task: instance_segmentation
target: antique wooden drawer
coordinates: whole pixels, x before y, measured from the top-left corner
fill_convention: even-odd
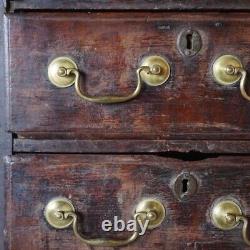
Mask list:
[[[250,245],[248,218],[250,214],[250,78],[250,0],[181,0],[87,0],[3,0],[0,4],[0,10],[4,8],[5,50],[7,93],[0,91],[0,99],[7,97],[8,131],[0,141],[0,156],[4,155],[5,181],[0,168],[0,232],[0,249],[2,249],[1,239],[4,238],[4,250],[85,250],[89,249],[114,250],[123,248],[131,250],[183,250],[248,249]],[[104,230],[104,221],[110,221],[108,230]],[[5,118],[4,112],[0,113],[0,124]],[[1,196],[4,184],[5,198]],[[1,213],[5,215],[3,226]],[[124,221],[124,229],[120,229]]]
[[[9,130],[25,138],[33,137],[83,139],[177,139],[250,140],[250,102],[241,95],[239,84],[244,79],[239,72],[232,75],[223,68],[222,74],[225,81],[229,78],[239,82],[228,86],[216,83],[213,73],[214,62],[222,55],[233,55],[239,59],[242,69],[249,71],[250,53],[250,18],[248,13],[209,13],[145,12],[94,12],[90,13],[29,13],[11,14],[6,17],[6,26],[8,46],[9,102]],[[60,88],[52,84],[50,80],[58,81],[54,75],[48,75],[48,67],[54,59],[65,56],[75,61],[71,64],[63,64],[65,71],[56,71],[59,82],[66,85],[77,81],[78,91],[90,96],[87,101],[77,95],[74,87]],[[123,96],[131,98],[124,103],[107,104],[93,103],[93,99],[100,102],[118,101],[114,98],[99,98],[106,95]],[[163,61],[145,61],[150,56],[160,56]],[[55,66],[62,70],[58,65],[53,65],[50,74],[55,74]],[[148,86],[165,82],[159,86]],[[73,71],[67,68],[78,67]],[[79,75],[78,82],[74,74]],[[227,62],[235,65],[235,61]],[[134,99],[130,97],[134,91]],[[141,89],[138,85],[144,85]]]
[[[226,200],[238,205],[243,215],[250,215],[250,198],[249,194],[250,182],[250,157],[222,157],[212,158],[200,161],[185,161],[155,156],[135,155],[27,155],[14,156],[6,158],[7,172],[7,204],[6,211],[7,233],[10,250],[23,249],[91,249],[75,237],[69,220],[69,228],[62,230],[56,230],[46,222],[45,213],[50,218],[47,205],[57,197],[65,197],[71,202],[76,210],[78,231],[87,234],[90,240],[99,237],[119,239],[128,237],[131,233],[126,232],[118,233],[111,231],[107,233],[102,230],[102,220],[112,220],[115,215],[126,221],[131,219],[140,202],[150,198],[161,203],[165,210],[153,209],[158,216],[158,211],[165,211],[165,217],[158,227],[148,232],[129,245],[129,249],[217,249],[218,245],[222,249],[247,249],[241,235],[242,223],[237,223],[237,227],[231,230],[224,231],[215,227],[212,212],[221,201]],[[70,210],[69,208],[52,206],[52,209],[57,215]],[[231,221],[227,226],[232,228],[236,224]],[[59,221],[59,226],[65,226],[64,221]],[[231,209],[231,216],[235,216]]]

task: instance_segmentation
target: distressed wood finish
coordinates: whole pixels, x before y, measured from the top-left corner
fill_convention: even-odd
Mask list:
[[[231,231],[224,232],[215,228],[210,222],[209,209],[215,200],[223,196],[235,198],[240,202],[244,212],[250,216],[250,155],[250,128],[250,103],[242,98],[238,86],[224,87],[216,85],[211,75],[212,62],[219,56],[226,53],[238,56],[250,75],[250,0],[133,0],[68,0],[0,0],[0,16],[2,21],[4,7],[9,14],[5,17],[6,53],[7,57],[4,64],[3,48],[4,40],[0,33],[0,78],[4,83],[3,64],[7,69],[7,81],[8,102],[5,93],[5,83],[0,85],[0,124],[0,249],[9,250],[95,250],[117,250],[121,248],[95,248],[80,243],[74,236],[72,230],[54,230],[45,222],[43,214],[45,205],[54,197],[63,196],[70,198],[82,218],[81,230],[91,237],[121,237],[125,234],[105,233],[101,230],[101,220],[112,219],[114,215],[126,220],[130,219],[135,205],[144,198],[153,197],[162,201],[167,210],[167,218],[160,228],[147,233],[134,243],[124,248],[130,250],[243,250],[248,249],[241,236],[241,225]],[[156,88],[145,87],[139,97],[129,103],[108,106],[89,103],[76,96],[74,88],[58,89],[50,84],[47,78],[47,65],[55,57],[65,55],[72,57],[84,75],[81,79],[83,88],[91,95],[119,94],[126,95],[134,89],[136,78],[135,71],[144,56],[155,54],[165,56],[171,64],[171,78],[167,84]],[[176,43],[180,32],[186,29],[196,30],[201,34],[203,46],[199,54],[190,58],[184,57],[179,53]],[[180,173],[191,173],[198,179],[198,191],[186,201],[179,201],[173,193],[173,183]],[[10,113],[6,119],[5,106]],[[6,120],[10,134],[6,133]],[[5,155],[5,166],[1,163]],[[0,21],[0,31],[4,24]]]
[[[18,134],[27,133],[47,133],[47,138],[53,137],[55,133],[61,133],[60,138],[64,138],[69,132],[73,139],[171,139],[184,139],[241,140],[250,139],[250,103],[241,96],[238,85],[231,87],[220,86],[214,82],[210,68],[215,58],[222,54],[230,53],[239,57],[249,71],[250,59],[250,15],[245,13],[233,13],[229,14],[215,13],[147,13],[112,13],[60,13],[48,14],[36,13],[13,15],[9,15],[7,19],[7,25],[9,29],[9,55],[10,123],[9,130]],[[63,55],[68,55],[74,58],[85,77],[81,77],[83,86],[89,94],[98,96],[112,94],[128,95],[134,89],[136,78],[135,71],[143,57],[156,54],[161,55],[169,60],[172,70],[170,82],[159,87],[145,87],[139,97],[125,104],[109,105],[94,104],[80,99],[76,94],[74,88],[59,89],[51,85],[47,78],[47,66],[51,59]],[[200,32],[203,42],[203,48],[197,56],[190,58],[185,58],[179,53],[176,43],[180,31],[191,28]]]
[[[101,220],[106,219],[112,219],[116,215],[126,220],[130,219],[134,207],[142,198],[153,197],[162,201],[167,209],[167,218],[160,228],[148,233],[126,249],[137,250],[167,249],[171,250],[184,249],[248,249],[242,239],[241,234],[241,227],[225,232],[216,229],[211,224],[209,217],[209,209],[215,200],[223,196],[229,196],[239,200],[246,214],[250,215],[250,157],[224,157],[190,162],[155,156],[103,155],[20,155],[7,158],[7,167],[8,171],[7,180],[9,184],[7,188],[7,228],[10,250],[23,249],[27,250],[70,249],[80,250],[91,249],[80,242],[73,236],[72,230],[54,230],[46,224],[43,214],[44,207],[51,198],[59,196],[69,197],[75,205],[79,214],[83,216],[82,228],[90,237],[105,236],[115,236],[112,232],[104,234],[101,228]],[[197,179],[199,183],[198,192],[185,202],[179,202],[175,197],[172,190],[173,182],[177,175],[186,171],[192,173]],[[91,248],[101,250],[105,248]]]
[[[119,9],[126,10],[168,10],[250,10],[250,4],[248,0],[206,0],[208,1],[200,0],[137,0],[106,0],[108,1],[92,0],[88,1],[84,0],[79,1],[79,0],[26,0],[21,1],[17,0],[4,0],[8,3],[8,7],[11,11],[18,10],[22,10],[47,9],[45,10],[51,9],[62,10],[60,9],[74,10],[78,9],[101,10],[109,10],[113,9],[115,10]]]
[[[13,144],[13,151],[17,153],[27,153],[31,152],[40,153],[47,153],[51,152],[56,153],[158,153],[177,152],[190,153],[194,152],[223,154],[226,153],[233,153],[250,154],[250,141],[224,141],[202,140],[54,140],[52,139],[48,140],[38,139],[40,140],[24,139],[14,139]]]

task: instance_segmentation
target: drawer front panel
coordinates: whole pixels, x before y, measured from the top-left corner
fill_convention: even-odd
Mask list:
[[[246,13],[212,13],[208,14],[182,13],[134,13],[78,13],[30,14],[10,15],[5,19],[9,34],[9,76],[10,130],[17,133],[47,133],[51,135],[56,133],[68,134],[72,137],[92,139],[167,139],[191,138],[199,139],[250,139],[250,102],[243,98],[239,89],[239,84],[224,86],[217,84],[213,77],[211,68],[215,59],[224,54],[232,54],[240,59],[245,69],[249,72],[250,52],[250,16]],[[47,73],[49,64],[55,57],[68,56],[75,61],[79,69],[81,86],[90,96],[117,95],[126,96],[134,91],[136,84],[136,70],[144,58],[151,55],[160,55],[169,62],[171,69],[170,79],[162,86],[152,87],[145,84],[139,96],[125,103],[108,105],[96,104],[81,99],[75,92],[74,87],[60,89],[50,83]],[[183,56],[177,47],[177,40],[182,31],[190,28],[200,34],[202,42],[201,50],[194,56]]]
[[[238,201],[244,214],[249,215],[250,211],[250,197],[249,193],[250,173],[250,157],[222,157],[191,162],[153,156],[97,155],[42,155],[36,156],[29,155],[6,158],[8,171],[6,184],[7,196],[7,218],[6,216],[9,250],[24,249],[31,250],[52,249],[89,249],[89,246],[85,245],[75,238],[71,228],[63,230],[56,230],[47,224],[44,217],[44,210],[47,203],[55,197],[65,197],[71,200],[80,216],[84,218],[81,222],[81,230],[91,238],[102,237],[124,237],[126,233],[104,232],[101,228],[102,220],[107,219],[113,221],[114,215],[126,221],[131,218],[131,214],[137,203],[146,198],[153,198],[161,201],[166,210],[166,218],[160,227],[148,232],[126,248],[135,250],[140,249],[235,249],[248,249],[241,237],[241,225],[232,230],[224,231],[217,229],[212,225],[209,212],[214,201],[221,197],[229,197]],[[178,200],[176,195],[173,191],[175,180],[182,173],[191,173],[198,183],[197,190],[183,200]],[[115,249],[113,248],[96,248],[100,249]]]

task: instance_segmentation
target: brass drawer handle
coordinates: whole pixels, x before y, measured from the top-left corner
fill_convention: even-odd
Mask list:
[[[235,83],[240,80],[240,90],[243,97],[249,101],[250,101],[250,97],[246,92],[246,85],[247,73],[245,69],[243,67],[241,62],[237,57],[230,55],[223,55],[216,60],[213,65],[213,74],[215,79],[217,83],[224,85],[231,85]]]
[[[223,230],[230,230],[236,227],[241,222],[243,222],[242,232],[242,236],[245,242],[249,247],[250,245],[250,240],[249,240],[247,235],[248,227],[248,221],[247,216],[243,215],[242,210],[238,204],[234,200],[228,199],[220,199],[220,201],[215,203],[211,211],[211,218],[214,225],[216,227]]]
[[[133,216],[136,223],[136,229],[130,237],[126,239],[110,239],[100,238],[90,239],[80,233],[78,227],[79,222],[78,217],[72,202],[65,198],[60,197],[52,199],[46,206],[44,213],[47,222],[54,228],[59,229],[63,229],[68,227],[72,225],[75,236],[83,242],[83,243],[94,246],[98,246],[115,247],[127,245],[135,241],[139,236],[139,221],[143,223],[148,219],[148,224],[146,229],[153,229],[161,225],[165,217],[165,209],[161,202],[157,200],[153,199],[146,199],[142,201],[138,204],[136,208]]]
[[[138,96],[141,91],[143,83],[144,82],[148,85],[153,86],[157,86],[161,85],[167,81],[170,75],[170,66],[168,62],[163,58],[159,56],[150,56],[145,58],[138,69],[136,70],[137,78],[137,85],[133,93],[132,93],[127,96],[107,96],[93,97],[89,96],[81,89],[80,82],[80,73],[76,64],[76,63],[67,57],[60,57],[53,60],[50,64],[48,68],[48,77],[52,84],[60,88],[68,87],[75,84],[75,88],[77,93],[81,98],[91,102],[97,103],[106,104],[120,103],[128,101]]]

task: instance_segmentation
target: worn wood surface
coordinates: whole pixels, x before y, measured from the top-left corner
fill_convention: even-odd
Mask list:
[[[224,10],[250,10],[250,4],[248,0],[206,0],[208,1],[200,0],[135,0],[106,0],[108,1],[92,0],[88,1],[84,0],[42,0],[3,0],[8,3],[9,9],[12,11],[16,10],[45,9],[54,9],[59,10],[63,9],[72,10],[80,9],[97,10],[112,10],[118,10],[116,9],[129,10],[133,9],[136,10],[188,10],[213,10],[217,9]]]
[[[44,206],[54,196],[65,196],[72,200],[80,214],[84,217],[82,229],[91,237],[104,236],[114,236],[114,233],[103,234],[100,221],[117,215],[121,218],[130,219],[134,207],[142,198],[153,197],[162,201],[167,209],[167,219],[160,228],[148,233],[126,249],[133,250],[145,249],[184,250],[243,250],[247,248],[241,237],[241,226],[231,231],[223,232],[214,228],[209,218],[209,210],[214,200],[224,195],[238,199],[246,214],[250,215],[250,156],[217,157],[219,153],[249,153],[250,126],[249,103],[242,98],[237,85],[227,88],[215,84],[211,76],[210,68],[214,59],[221,54],[230,53],[240,57],[247,70],[250,71],[250,13],[227,13],[135,12],[101,13],[22,13],[8,15],[6,25],[9,65],[6,58],[9,101],[5,100],[5,84],[0,84],[0,105],[9,104],[9,131],[14,133],[13,153],[71,153],[67,155],[41,154],[19,154],[5,158],[7,173],[4,181],[5,170],[2,164],[2,156],[11,155],[11,136],[5,132],[6,117],[4,107],[0,114],[0,250],[39,250],[94,249],[107,250],[111,248],[90,248],[80,243],[73,235],[72,230],[54,230],[46,224],[43,215]],[[60,90],[49,84],[47,77],[47,64],[56,56],[67,55],[75,59],[84,77],[83,86],[92,95],[131,93],[135,84],[135,70],[143,57],[152,54],[162,55],[170,61],[172,69],[170,82],[158,88],[145,87],[139,97],[129,103],[110,106],[91,104],[79,99],[72,88]],[[250,1],[142,1],[37,1],[26,0],[22,1],[9,1],[9,10],[50,9],[151,9],[193,9],[228,9],[232,11],[250,9]],[[189,28],[198,30],[202,36],[203,48],[197,56],[190,58],[182,57],[175,43],[180,32]],[[185,202],[178,201],[172,191],[174,180],[181,172],[191,172],[199,181],[198,191]],[[73,155],[72,153],[146,153],[151,155]],[[0,65],[4,65],[3,38],[0,34]],[[4,83],[3,67],[0,67],[0,78]],[[162,157],[175,155],[184,160]],[[214,154],[197,154],[192,151]],[[6,204],[3,196],[6,188]]]
[[[250,103],[241,96],[238,85],[226,88],[215,83],[211,74],[211,64],[220,55],[229,53],[238,56],[249,72],[250,54],[250,17],[248,13],[177,13],[173,12],[155,13],[112,13],[105,13],[58,13],[50,14],[36,13],[8,15],[9,39],[9,85],[10,123],[9,130],[18,134],[33,133],[47,133],[47,139],[59,133],[60,139],[70,135],[72,139],[175,139],[245,140],[250,139]],[[95,104],[81,100],[76,94],[74,88],[59,89],[51,85],[47,76],[47,67],[50,61],[57,56],[68,55],[76,61],[82,74],[82,84],[89,94],[98,96],[112,94],[127,95],[133,91],[136,83],[136,68],[145,56],[155,54],[162,55],[169,60],[172,70],[170,82],[158,87],[145,86],[140,96],[126,104],[108,105]],[[190,58],[183,57],[176,47],[177,38],[181,31],[189,28],[199,31],[202,37],[203,47],[197,56]]]
[[[12,141],[11,139],[11,135],[7,133],[7,127],[6,125],[7,119],[6,90],[7,88],[5,78],[5,60],[4,45],[5,41],[4,36],[4,28],[3,23],[4,15],[3,17],[4,10],[2,1],[0,1],[0,108],[1,106],[0,115],[0,248],[1,250],[5,249],[4,246],[6,231],[4,227],[5,225],[5,183],[5,178],[4,157],[11,154],[11,146]]]
[[[158,153],[177,152],[190,153],[194,152],[209,153],[215,153],[219,154],[226,153],[235,153],[250,154],[250,141],[224,141],[202,140],[55,140],[51,139],[47,140],[39,139],[40,140],[26,139],[14,139],[13,144],[13,151],[16,153],[27,153],[31,152],[36,153],[47,153],[51,152],[56,153]]]
[[[242,239],[240,226],[233,230],[224,232],[214,228],[210,221],[209,210],[215,200],[221,197],[230,197],[239,201],[245,214],[250,215],[250,157],[223,157],[213,158],[201,161],[183,161],[169,158],[152,156],[120,155],[18,155],[6,159],[8,171],[7,180],[7,224],[9,244],[9,250],[16,250],[23,249],[28,250],[77,249],[105,249],[103,248],[91,248],[81,243],[74,237],[71,229],[65,230],[56,230],[47,225],[44,219],[43,212],[45,206],[53,197],[62,196],[70,198],[74,204],[79,214],[83,216],[82,230],[92,237],[102,236],[103,237],[114,236],[114,231],[104,235],[101,229],[101,220],[106,219],[112,219],[115,215],[126,220],[130,219],[133,209],[140,200],[151,197],[161,200],[166,208],[167,218],[159,229],[149,232],[143,237],[125,249],[133,250],[146,249],[182,250],[187,249],[230,249],[239,250],[248,249]],[[175,178],[182,172],[189,172],[193,174],[199,183],[197,193],[184,202],[180,202],[176,199],[172,189]]]

